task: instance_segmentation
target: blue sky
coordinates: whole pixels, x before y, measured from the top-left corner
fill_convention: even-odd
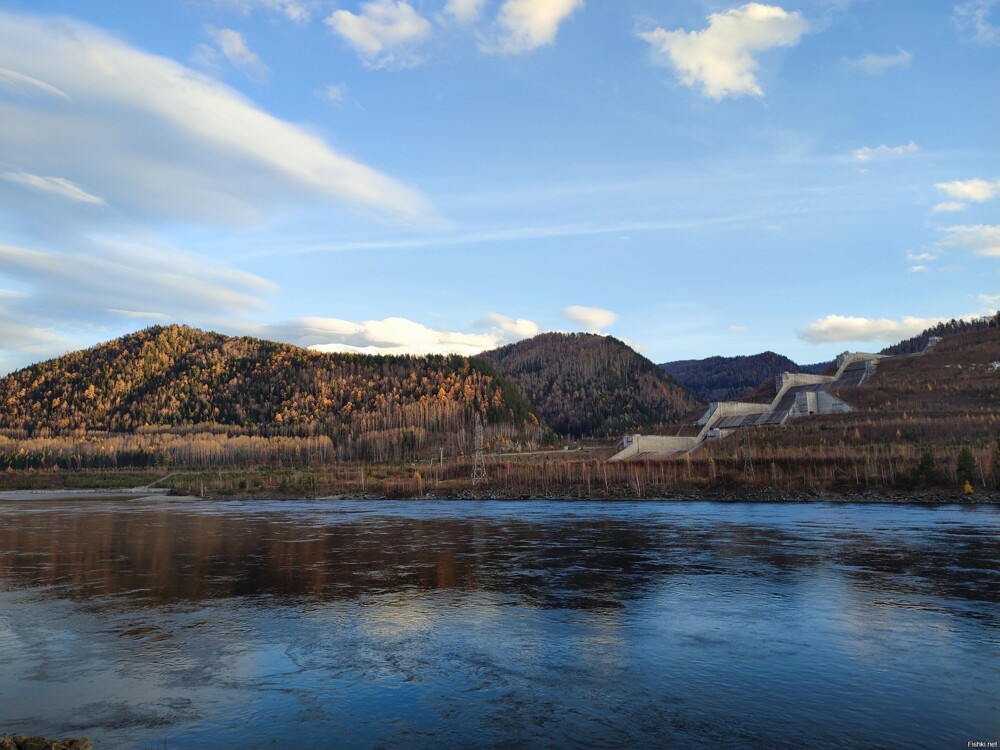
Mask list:
[[[790,0],[746,4],[709,0],[231,0],[1,0],[0,5],[0,370],[4,371],[157,323],[176,322],[332,350],[473,353],[551,329],[601,331],[626,340],[655,362],[774,349],[805,364],[851,349],[876,350],[943,319],[993,312],[1000,300],[1000,0]]]

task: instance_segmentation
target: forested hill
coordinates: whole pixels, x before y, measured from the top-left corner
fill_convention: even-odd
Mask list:
[[[513,382],[529,400],[542,418],[556,432],[571,436],[616,437],[639,429],[650,430],[676,420],[702,405],[696,396],[651,362],[617,339],[601,335],[547,333],[482,354],[479,358],[488,361],[504,376]]]
[[[952,320],[940,323],[933,327],[927,329],[916,336],[905,340],[897,344],[884,348],[881,353],[892,355],[914,354],[922,352],[926,347],[931,337],[946,337],[969,331],[981,331],[987,329],[1000,327],[1000,312],[991,315],[969,319]]]
[[[0,379],[0,428],[37,433],[65,434],[78,430],[134,431],[147,425],[236,425],[251,433],[297,435],[325,434],[350,440],[385,431],[440,432],[465,428],[476,410],[492,424],[535,425],[539,422],[527,400],[484,361],[457,356],[389,357],[347,354],[322,354],[289,345],[248,338],[234,338],[182,326],[154,327],[84,350],[26,368]]]
[[[801,366],[785,356],[767,351],[756,355],[728,357],[718,356],[697,360],[683,360],[670,362],[660,365],[664,370],[706,402],[736,400],[745,397],[764,383],[768,383],[776,376],[783,372],[821,372],[829,363]]]

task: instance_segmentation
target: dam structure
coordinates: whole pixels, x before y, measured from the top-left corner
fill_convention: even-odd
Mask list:
[[[854,352],[845,352],[836,359],[837,370],[834,375],[817,375],[802,373],[783,373],[775,378],[776,395],[770,403],[732,402],[712,402],[705,413],[691,425],[683,427],[676,435],[660,436],[634,434],[624,436],[617,445],[618,451],[610,457],[610,461],[640,460],[666,457],[690,452],[707,440],[722,438],[738,429],[769,425],[781,425],[792,419],[814,415],[846,413],[853,412],[855,408],[831,392],[860,386],[874,376],[878,361],[889,355]]]

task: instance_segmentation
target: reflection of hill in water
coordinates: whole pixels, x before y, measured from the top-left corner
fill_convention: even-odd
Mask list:
[[[935,529],[933,533],[857,530],[846,527],[781,527],[697,518],[672,519],[668,514],[557,516],[535,521],[508,516],[463,518],[423,516],[418,508],[409,516],[366,514],[340,514],[328,508],[319,513],[283,510],[270,503],[244,506],[217,504],[211,512],[189,505],[152,506],[118,503],[49,507],[19,502],[0,515],[0,576],[9,587],[54,586],[75,599],[111,595],[153,604],[232,597],[275,596],[323,601],[413,590],[450,589],[514,595],[536,606],[581,609],[616,607],[655,588],[697,585],[696,576],[754,577],[756,584],[821,574],[888,595],[932,594],[989,601],[1000,584],[1000,541],[988,529],[980,532],[970,524]]]

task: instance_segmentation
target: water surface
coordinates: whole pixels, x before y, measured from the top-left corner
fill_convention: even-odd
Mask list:
[[[89,736],[103,747],[283,747],[293,738],[300,747],[869,747],[947,748],[1000,739],[1000,510],[994,507],[801,504],[754,505],[666,502],[192,502],[71,500],[0,502],[0,731]]]

